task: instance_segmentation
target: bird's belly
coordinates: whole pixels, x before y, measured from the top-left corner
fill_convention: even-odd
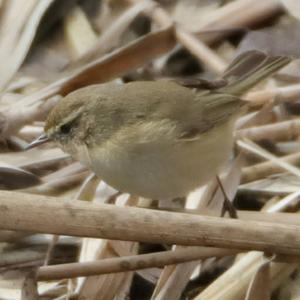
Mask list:
[[[216,175],[220,168],[227,160],[230,155],[232,144],[232,133],[220,128],[216,128],[214,134],[201,137],[197,141],[175,143],[158,147],[146,145],[130,152],[120,151],[111,152],[104,155],[99,155],[99,151],[93,154],[91,151],[94,170],[102,179],[115,188],[120,191],[148,198],[161,200],[166,199],[171,199],[184,196]]]

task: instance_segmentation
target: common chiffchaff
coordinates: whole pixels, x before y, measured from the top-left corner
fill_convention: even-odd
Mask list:
[[[249,51],[236,58],[222,77],[229,83],[225,86],[213,89],[191,89],[170,81],[131,82],[126,84],[107,83],[85,87],[71,93],[61,100],[48,116],[45,127],[45,134],[32,143],[30,147],[52,140],[72,156],[85,164],[110,185],[120,191],[157,200],[171,199],[184,196],[216,175],[222,165],[229,159],[233,144],[233,129],[235,121],[245,103],[240,97],[246,91],[260,81],[278,70],[288,63],[290,59],[282,56],[270,57],[259,51]]]

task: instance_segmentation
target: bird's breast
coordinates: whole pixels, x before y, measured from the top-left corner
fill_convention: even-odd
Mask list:
[[[184,196],[216,175],[220,168],[228,159],[230,155],[233,143],[232,128],[233,124],[230,122],[218,127],[217,127],[202,135],[199,139],[189,142],[183,142],[167,139],[161,143],[161,137],[157,140],[144,141],[139,143],[137,139],[130,144],[114,142],[111,146],[100,147],[94,147],[89,149],[89,154],[94,172],[110,185],[120,191],[148,198],[161,200],[166,199],[170,199]]]

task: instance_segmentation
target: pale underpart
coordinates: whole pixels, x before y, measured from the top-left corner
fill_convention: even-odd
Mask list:
[[[143,124],[143,126],[133,127],[130,136],[127,131],[126,137],[120,132],[109,147],[98,147],[90,149],[87,159],[87,152],[80,151],[81,155],[80,160],[93,162],[90,166],[102,179],[115,188],[121,191],[153,199],[164,200],[185,196],[194,189],[203,184],[216,175],[221,167],[228,159],[232,150],[233,140],[233,133],[234,117],[227,122],[210,130],[210,131],[191,141],[177,141],[172,134],[173,129],[171,124],[167,126],[161,122]],[[145,141],[136,142],[137,137],[146,136]],[[129,151],[124,151],[124,143],[131,147]]]

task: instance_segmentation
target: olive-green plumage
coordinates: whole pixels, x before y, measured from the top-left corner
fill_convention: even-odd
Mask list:
[[[92,133],[99,136],[95,142],[100,143],[114,135],[118,130],[122,129],[124,125],[128,126],[143,122],[166,120],[176,123],[178,135],[178,139],[187,135],[192,131],[196,134],[200,134],[212,128],[221,124],[238,111],[239,108],[246,103],[239,98],[228,94],[204,92],[195,92],[191,89],[179,85],[173,82],[167,81],[145,81],[147,82],[139,81],[121,85],[114,83],[90,86],[81,89],[70,94],[53,110],[48,119],[46,125],[45,130],[52,128],[64,120],[71,124],[76,119],[85,118],[85,122],[81,124],[83,131],[89,128],[86,137]],[[79,115],[70,120],[67,118],[76,110],[80,110]]]
[[[48,117],[45,128],[46,135],[55,141],[66,151],[89,166],[109,184],[121,191],[157,199],[167,199],[184,196],[216,174],[221,166],[229,157],[233,143],[233,128],[235,120],[245,103],[239,96],[258,82],[288,63],[289,59],[285,57],[268,57],[260,52],[252,51],[242,55],[235,60],[224,75],[224,79],[228,81],[227,85],[213,90],[188,88],[171,81],[133,82],[122,85],[111,83],[89,86],[78,90],[66,96],[53,110]]]

